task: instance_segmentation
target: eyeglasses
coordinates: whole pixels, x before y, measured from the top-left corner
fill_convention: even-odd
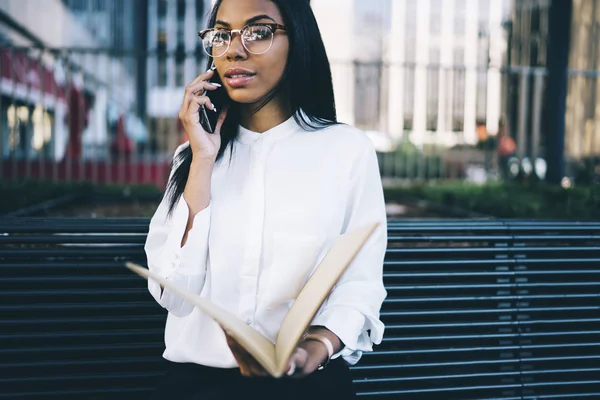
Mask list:
[[[222,28],[214,28],[202,30],[198,34],[202,40],[204,50],[209,57],[218,58],[226,54],[230,47],[233,34],[240,34],[243,46],[250,53],[257,55],[263,54],[270,50],[273,43],[274,33],[278,30],[287,31],[286,27],[279,24],[270,24],[261,23],[257,24],[251,24],[246,26],[239,30],[233,30]]]

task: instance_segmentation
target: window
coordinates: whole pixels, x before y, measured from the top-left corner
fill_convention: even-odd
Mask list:
[[[442,0],[431,0],[430,9],[430,16],[431,14],[430,23],[430,33],[435,36],[441,35],[442,17],[442,9],[443,5]]]
[[[23,104],[24,103],[12,103],[2,107],[2,116],[1,120],[2,132],[7,132],[2,137],[4,151],[2,156],[5,158],[13,157],[19,159],[27,158],[28,159],[34,158],[42,154],[46,157],[51,157],[53,116],[39,104],[34,107]]]

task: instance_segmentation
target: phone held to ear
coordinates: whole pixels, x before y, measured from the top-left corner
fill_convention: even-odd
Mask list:
[[[204,130],[209,133],[214,133],[216,128],[217,120],[227,101],[226,88],[220,87],[213,91],[205,90],[202,95],[204,96],[208,96],[212,103],[216,107],[214,111],[201,106],[199,110],[200,116],[200,123]],[[214,72],[213,76],[210,80],[210,82],[222,85],[219,75],[213,62],[211,68]]]

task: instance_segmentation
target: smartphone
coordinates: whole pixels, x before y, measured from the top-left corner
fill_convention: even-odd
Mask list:
[[[204,130],[209,133],[214,133],[219,115],[228,101],[225,87],[220,87],[215,90],[205,90],[202,95],[204,96],[208,96],[211,101],[215,106],[216,112],[201,106],[199,111],[200,115],[200,123]],[[210,82],[215,83],[222,84],[219,75],[216,70],[215,65],[213,61],[211,68],[214,72],[213,76],[210,80]]]

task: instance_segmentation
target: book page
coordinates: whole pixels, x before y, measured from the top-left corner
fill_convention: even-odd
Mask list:
[[[365,243],[380,223],[376,223],[364,227],[355,229],[340,236],[334,243],[297,297],[285,318],[277,337],[275,348],[276,364],[279,369],[286,369],[292,354],[306,330],[332,289]]]
[[[276,368],[274,345],[265,337],[253,328],[242,321],[238,317],[208,300],[201,297],[182,288],[152,272],[147,269],[133,263],[126,263],[127,268],[148,279],[152,279],[179,296],[193,304],[215,320],[220,325],[224,331],[237,341],[243,347],[264,367],[267,372],[276,377],[282,376],[282,372]]]

